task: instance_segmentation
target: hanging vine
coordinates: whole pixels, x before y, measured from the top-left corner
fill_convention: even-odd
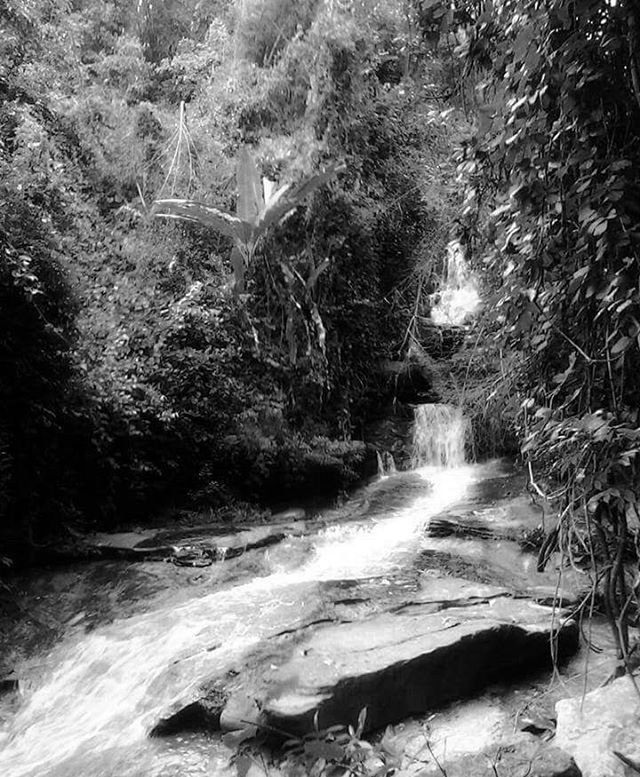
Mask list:
[[[555,496],[559,520],[544,546],[541,566],[555,546],[573,563],[584,562],[589,566],[613,628],[621,663],[629,665],[629,627],[636,624],[639,603],[640,577],[632,565],[637,561],[640,485],[640,231],[638,197],[640,190],[640,105],[638,101],[638,38],[634,4],[592,0],[541,2],[527,0],[486,6],[468,35],[465,52],[469,68],[486,74],[476,91],[481,98],[479,129],[472,156],[462,162],[461,170],[469,183],[467,228],[486,245],[485,265],[497,282],[495,316],[507,323],[505,339],[524,358],[523,409],[520,425],[522,452],[536,478],[546,479]]]

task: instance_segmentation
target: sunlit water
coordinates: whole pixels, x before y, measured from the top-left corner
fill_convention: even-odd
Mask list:
[[[465,461],[465,445],[469,429],[469,423],[459,407],[445,404],[426,404],[415,407],[415,421],[414,425],[412,463],[415,468],[430,467],[458,468],[463,466]]]
[[[383,516],[329,527],[315,536],[309,558],[290,569],[279,568],[269,575],[174,606],[125,619],[61,643],[46,661],[51,670],[30,690],[13,723],[0,758],[1,777],[64,777],[74,775],[112,777],[197,774],[212,769],[211,758],[219,758],[219,750],[201,758],[204,739],[195,739],[185,748],[151,742],[147,732],[180,700],[188,699],[203,679],[218,676],[241,663],[242,656],[266,638],[307,621],[320,604],[320,582],[330,580],[354,580],[393,573],[417,551],[417,540],[427,519],[463,497],[470,483],[479,477],[481,469],[464,463],[464,423],[457,412],[437,405],[435,410],[418,408],[416,419],[416,446],[421,449],[415,474],[425,485],[410,503]],[[426,444],[432,436],[440,442]]]
[[[431,311],[431,317],[434,323],[442,326],[451,325],[461,325],[467,322],[480,308],[480,299],[477,282],[466,261],[463,247],[456,241],[452,241],[447,248],[447,260],[436,304]]]

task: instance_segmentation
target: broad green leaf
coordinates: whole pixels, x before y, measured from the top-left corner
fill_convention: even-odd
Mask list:
[[[234,274],[235,290],[238,292],[242,291],[244,287],[245,267],[245,260],[238,245],[234,245],[230,258]]]
[[[214,229],[227,236],[238,239],[241,228],[241,220],[235,216],[227,212],[200,202],[184,199],[163,199],[155,201],[152,212],[155,217],[172,218],[194,222]]]
[[[359,739],[363,734],[367,716],[367,708],[365,705],[360,711],[358,717],[356,733],[356,737]]]
[[[269,201],[276,189],[276,183],[265,177],[264,176],[262,180],[263,186],[263,198],[265,205],[268,205]]]
[[[262,185],[259,173],[253,157],[247,147],[243,145],[238,155],[236,173],[238,194],[237,207],[237,214],[240,219],[246,222],[255,223],[264,206],[262,191]]]
[[[327,269],[330,263],[329,259],[325,258],[318,266],[313,269],[308,278],[306,283],[306,287],[309,291],[313,291],[321,274]]]
[[[590,226],[589,231],[596,237],[604,234],[608,228],[608,221],[605,219],[600,219],[594,223]]]
[[[622,352],[626,350],[632,342],[632,338],[625,336],[623,336],[615,343],[611,349],[611,354],[617,354]]]
[[[341,165],[332,165],[324,171],[311,177],[299,185],[283,190],[277,197],[271,206],[266,207],[263,215],[257,225],[257,232],[260,237],[270,227],[274,225],[290,211],[300,205],[306,196],[310,194],[333,177],[338,172],[345,168]]]

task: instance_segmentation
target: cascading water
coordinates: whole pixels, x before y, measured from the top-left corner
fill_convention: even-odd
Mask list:
[[[475,314],[480,306],[480,300],[477,284],[474,277],[467,264],[463,248],[458,241],[451,241],[447,247],[447,260],[437,302],[431,311],[431,318],[434,323],[441,326],[460,325],[464,324],[467,319]]]
[[[464,464],[464,440],[467,427],[459,409],[444,405],[426,405],[416,408],[414,442],[416,471],[410,477],[425,484],[408,505],[385,511],[382,520],[363,515],[359,522],[337,523],[315,536],[313,555],[301,565],[181,603],[161,606],[151,612],[123,619],[86,634],[67,637],[46,659],[47,671],[30,689],[13,721],[0,756],[0,775],[7,777],[166,777],[225,772],[220,747],[205,739],[199,748],[218,749],[206,765],[188,768],[189,753],[169,751],[169,745],[147,737],[152,727],[177,701],[187,699],[204,677],[219,677],[240,662],[245,654],[262,640],[303,623],[322,606],[320,581],[368,578],[393,574],[415,553],[416,540],[426,520],[463,496],[474,475],[474,468]],[[403,484],[402,473],[392,474],[371,486],[370,492]]]
[[[413,466],[417,468],[426,466],[451,468],[460,467],[465,463],[465,444],[469,428],[468,420],[464,417],[460,408],[445,404],[425,404],[416,407],[413,437]]]
[[[378,451],[376,453],[377,457],[378,473],[379,477],[387,477],[391,475],[396,474],[397,470],[394,458],[390,452],[386,451],[382,452]]]

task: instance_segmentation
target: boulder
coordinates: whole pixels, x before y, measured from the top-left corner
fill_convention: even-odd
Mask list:
[[[556,744],[573,756],[584,777],[630,777],[640,771],[640,697],[631,679],[627,675],[585,695],[584,700],[580,697],[562,700],[556,704],[557,720]],[[636,770],[630,764],[636,764]]]
[[[221,715],[224,704],[203,698],[186,705],[173,714],[160,719],[148,734],[154,737],[172,736],[185,731],[215,731],[221,728]]]
[[[132,544],[128,539],[129,535],[113,534],[97,535],[91,548],[93,553],[102,558],[112,558],[136,561],[164,560],[170,558],[181,565],[190,566],[201,566],[219,561],[237,557],[248,551],[269,547],[280,542],[286,537],[289,527],[267,525],[255,527],[221,535],[212,526],[208,535],[200,531],[192,536],[183,530],[171,533],[161,532]]]
[[[385,613],[361,622],[335,624],[318,630],[296,647],[294,656],[265,676],[266,685],[258,691],[263,721],[269,728],[300,735],[312,730],[316,714],[320,728],[356,721],[361,708],[367,707],[367,730],[372,730],[476,693],[493,682],[551,665],[552,615],[550,609],[504,597],[487,602],[439,611],[436,604],[416,602],[395,613]],[[566,622],[555,634],[558,658],[562,659],[573,653],[578,647],[578,633],[574,622]]]
[[[306,510],[302,507],[291,507],[289,508],[272,514],[271,521],[276,522],[293,522],[304,521],[306,517]]]
[[[501,746],[497,751],[489,751],[468,756],[445,763],[447,777],[494,777],[497,773],[501,777],[570,777],[581,777],[582,773],[571,756],[559,748],[535,742],[519,742],[512,745]],[[440,777],[443,773],[437,766],[431,770],[427,769],[420,777]]]

